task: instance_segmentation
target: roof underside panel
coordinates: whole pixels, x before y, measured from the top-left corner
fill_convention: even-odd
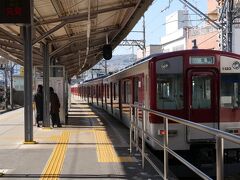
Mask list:
[[[102,48],[105,43],[108,36],[108,42],[112,45],[113,49],[124,39],[154,0],[34,0],[33,46],[33,65],[43,65],[43,55],[40,44],[44,43],[48,43],[50,47],[50,57],[54,57],[56,64],[65,66],[68,76],[71,77],[76,74],[79,74],[85,71],[102,59]],[[0,55],[19,64],[23,64],[23,41],[20,30],[20,25],[8,24],[0,24]]]

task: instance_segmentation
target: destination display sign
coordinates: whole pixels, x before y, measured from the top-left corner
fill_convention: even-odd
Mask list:
[[[27,24],[31,23],[31,18],[30,1],[32,0],[1,0],[0,5],[0,23],[12,23]]]
[[[213,57],[209,56],[193,56],[195,57],[191,57],[190,60],[190,64],[214,64],[215,62]]]

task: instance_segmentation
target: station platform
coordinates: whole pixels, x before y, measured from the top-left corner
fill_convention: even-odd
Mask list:
[[[8,112],[0,115],[0,179],[40,179],[44,180],[51,179],[134,179],[141,180],[162,179],[146,161],[144,170],[141,166],[141,156],[139,152],[133,152],[132,156],[129,153],[129,130],[115,119],[107,114],[102,110],[93,108],[81,101],[73,99],[69,112],[68,123],[61,128],[39,128],[34,125],[34,136],[33,140],[38,144],[24,144],[24,110],[23,108]]]

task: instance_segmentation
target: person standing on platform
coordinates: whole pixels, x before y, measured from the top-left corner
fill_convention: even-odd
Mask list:
[[[41,127],[40,126],[39,122],[42,121],[43,121],[43,87],[42,85],[38,85],[37,92],[34,96],[34,99],[36,107],[36,117],[37,127]]]
[[[57,125],[57,127],[62,127],[60,123],[59,111],[60,107],[60,102],[58,97],[56,93],[55,93],[53,88],[51,86],[50,88],[50,101],[51,105],[50,112],[52,121],[52,125],[54,128],[54,125]]]

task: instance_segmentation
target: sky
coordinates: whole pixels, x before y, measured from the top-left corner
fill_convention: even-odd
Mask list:
[[[146,39],[146,47],[150,44],[159,44],[160,42],[160,38],[164,36],[165,34],[165,20],[166,16],[178,10],[182,10],[184,9],[184,5],[178,0],[154,0],[152,4],[145,13]],[[114,49],[113,54],[113,55],[130,54],[134,51],[135,55],[138,48],[139,47],[134,47],[134,49],[131,48],[133,47],[127,46],[119,46]],[[206,14],[207,10],[207,0],[189,0],[189,2]],[[187,8],[189,11],[191,22],[191,24],[196,26],[201,26],[203,23],[199,16]],[[136,33],[132,32],[124,39],[143,39],[143,34],[141,33]],[[143,30],[142,25],[142,17],[133,29],[133,31],[141,31]]]

